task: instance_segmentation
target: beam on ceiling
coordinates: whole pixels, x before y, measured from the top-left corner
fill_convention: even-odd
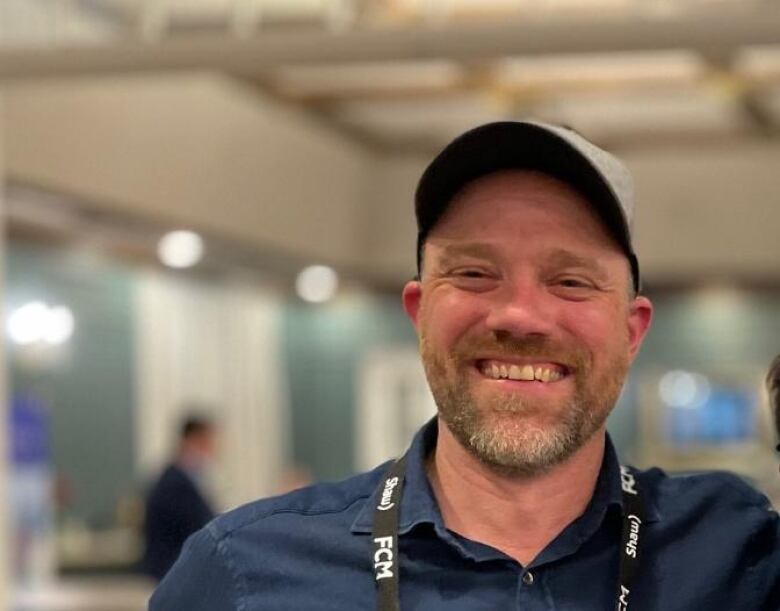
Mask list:
[[[453,24],[438,28],[424,27],[356,29],[337,33],[324,31],[292,32],[259,31],[253,38],[239,38],[228,35],[205,35],[163,39],[153,43],[136,40],[121,40],[109,46],[13,49],[0,50],[0,79],[58,77],[144,71],[213,69],[253,78],[285,65],[438,59],[467,60],[542,54],[664,50],[685,48],[707,53],[730,53],[743,46],[777,44],[780,28],[780,9],[768,4],[761,10],[728,10],[688,13],[673,19],[627,18],[600,19],[508,20],[498,23]]]

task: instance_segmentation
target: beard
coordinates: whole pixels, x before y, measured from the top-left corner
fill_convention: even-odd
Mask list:
[[[462,338],[451,353],[437,352],[425,333],[421,333],[420,348],[425,372],[441,418],[462,446],[484,464],[499,473],[517,476],[537,475],[566,460],[588,441],[603,425],[619,397],[629,364],[627,351],[617,352],[600,375],[593,370],[592,361],[586,351],[576,346],[565,346],[543,337],[532,336],[520,338],[501,333],[488,340]],[[523,396],[520,392],[499,391],[478,397],[473,384],[474,355],[486,353],[499,357],[535,357],[565,365],[574,383],[574,393],[563,402]]]

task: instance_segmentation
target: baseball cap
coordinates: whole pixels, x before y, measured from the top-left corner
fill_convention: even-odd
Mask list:
[[[571,128],[537,121],[496,121],[471,129],[458,137],[445,147],[426,168],[418,184],[415,196],[415,211],[418,225],[417,260],[418,274],[421,270],[423,246],[430,231],[440,219],[452,199],[463,186],[480,177],[499,170],[520,169],[539,171],[565,182],[581,194],[592,206],[629,259],[635,292],[639,292],[641,286],[638,263],[632,244],[632,227],[634,207],[633,185],[630,173],[623,163],[614,156],[593,144]]]

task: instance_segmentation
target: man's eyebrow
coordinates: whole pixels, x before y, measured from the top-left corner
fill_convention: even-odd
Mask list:
[[[495,248],[489,244],[478,242],[459,242],[439,244],[440,251],[436,261],[436,267],[443,268],[452,265],[462,257],[489,258],[493,259],[498,256]],[[599,280],[606,280],[609,275],[606,268],[595,258],[578,254],[563,248],[554,248],[544,256],[544,261],[547,266],[555,268],[574,268],[585,269],[596,275]]]
[[[491,256],[495,255],[495,249],[492,245],[477,242],[453,243],[441,245],[442,256],[448,257],[453,256]]]
[[[469,256],[479,258],[488,258],[495,257],[496,253],[494,248],[488,244],[478,243],[451,243],[442,245],[438,260],[439,266],[446,266],[459,257]]]
[[[556,267],[581,268],[586,269],[594,273],[603,278],[608,276],[606,268],[595,258],[580,255],[564,249],[554,249],[547,255],[546,260],[549,265]]]

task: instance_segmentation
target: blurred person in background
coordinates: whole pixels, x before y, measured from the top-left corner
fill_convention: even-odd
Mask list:
[[[217,441],[217,430],[214,422],[199,416],[190,416],[185,419],[181,427],[174,459],[163,471],[148,493],[145,504],[144,536],[145,548],[142,564],[143,571],[157,580],[161,580],[176,560],[186,539],[207,524],[215,515],[204,489],[203,480],[215,456]]]
[[[723,473],[671,478],[659,469],[644,471],[621,466],[605,425],[651,322],[652,304],[640,291],[639,267],[632,243],[633,196],[630,175],[621,162],[568,128],[535,122],[499,122],[472,129],[447,146],[425,170],[416,191],[418,277],[403,288],[403,305],[418,333],[421,357],[439,414],[418,432],[408,452],[399,460],[335,484],[322,484],[254,503],[220,517],[189,540],[180,558],[150,600],[151,611],[324,610],[407,610],[545,609],[689,611],[693,610],[780,610],[773,586],[780,581],[780,523],[765,497],[733,475]]]

